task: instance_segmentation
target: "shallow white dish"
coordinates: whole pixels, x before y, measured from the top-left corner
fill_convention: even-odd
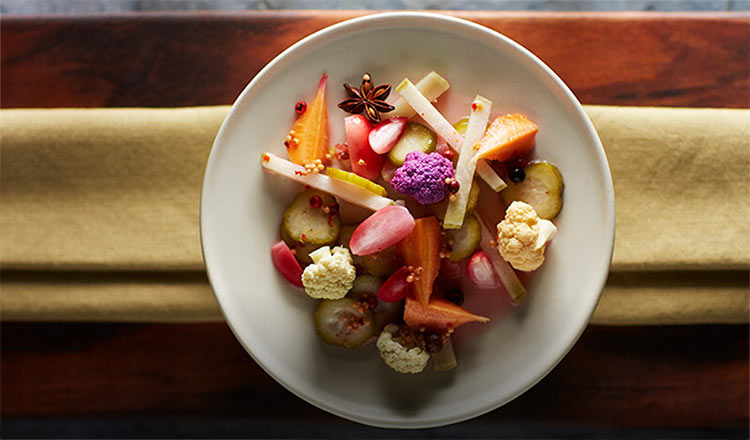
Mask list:
[[[235,102],[216,139],[207,164],[201,203],[201,238],[208,275],[227,322],[250,355],[270,375],[296,395],[321,408],[345,418],[375,426],[401,428],[435,427],[472,418],[505,404],[538,382],[558,363],[578,339],[594,311],[607,276],[614,242],[614,198],[610,172],[600,141],[578,101],[560,79],[534,55],[506,37],[471,22],[440,15],[421,13],[388,13],[367,16],[337,24],[305,38],[279,55],[254,78]],[[522,111],[540,126],[535,155],[558,164],[565,179],[564,207],[556,221],[560,231],[547,251],[547,261],[528,286],[529,294],[522,305],[507,311],[466,308],[495,318],[489,325],[468,324],[456,333],[459,368],[447,373],[435,373],[430,365],[421,375],[399,375],[383,364],[373,343],[349,352],[324,345],[316,335],[311,317],[315,302],[287,285],[272,267],[269,248],[277,240],[280,215],[300,186],[262,172],[259,162],[262,150],[284,155],[282,142],[294,118],[292,107],[300,98],[310,101],[321,73],[329,73],[328,104],[331,138],[342,139],[344,114],[335,105],[344,99],[343,82],[358,84],[363,72],[371,72],[376,83],[397,84],[405,75],[415,81],[433,69],[450,81],[452,89],[466,95],[481,94],[494,102],[496,112]],[[505,300],[485,291],[482,307],[496,305],[500,310]]]

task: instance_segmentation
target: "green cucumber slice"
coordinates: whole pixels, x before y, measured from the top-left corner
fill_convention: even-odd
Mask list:
[[[281,229],[281,237],[297,243],[297,247],[301,244],[310,245],[325,245],[335,243],[340,231],[340,220],[338,214],[332,215],[326,214],[323,208],[335,202],[335,198],[323,192],[315,190],[306,190],[297,195],[282,216]],[[310,199],[317,196],[321,198],[321,207],[317,208],[311,206]]]
[[[547,219],[552,219],[558,214],[562,207],[562,195],[564,187],[563,179],[559,170],[554,164],[547,162],[533,162],[524,168],[526,178],[520,183],[514,183],[508,179],[508,187],[500,193],[508,206],[513,201],[522,201],[532,206],[540,218]]]
[[[425,153],[430,153],[436,150],[436,136],[433,131],[421,124],[415,123],[408,123],[404,132],[395,146],[388,154],[388,159],[395,165],[400,166],[404,163],[406,155],[413,151],[421,151]]]
[[[454,262],[462,260],[472,255],[478,246],[481,240],[481,226],[474,216],[468,214],[464,219],[463,226],[459,229],[448,229],[445,236],[447,240],[453,240],[451,247],[451,253],[449,259]]]

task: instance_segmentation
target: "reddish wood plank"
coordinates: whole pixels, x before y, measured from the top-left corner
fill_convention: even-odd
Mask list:
[[[0,379],[3,383],[2,418],[61,417],[123,417],[146,414],[152,417],[245,417],[304,420],[327,422],[339,420],[294,397],[263,372],[242,349],[225,324],[141,325],[105,324],[38,324],[2,323],[3,355],[0,361]],[[748,422],[748,326],[639,327],[621,328],[591,326],[560,365],[536,387],[508,405],[472,422],[490,424],[524,424],[543,423],[561,426],[599,426],[632,428],[745,427]]]
[[[326,26],[365,13],[354,11],[288,11],[280,12],[126,14],[111,16],[4,17],[0,20],[2,73],[0,97],[3,107],[191,106],[231,103],[247,82],[274,56],[299,39]],[[451,12],[504,33],[530,49],[555,70],[585,104],[733,107],[747,108],[750,104],[750,46],[747,36],[750,31],[749,14],[574,13],[498,12]]]

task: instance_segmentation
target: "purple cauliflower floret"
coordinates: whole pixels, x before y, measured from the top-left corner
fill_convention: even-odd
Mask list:
[[[451,161],[438,153],[426,154],[420,151],[415,151],[407,154],[403,165],[396,170],[390,183],[394,189],[400,193],[413,196],[419,204],[429,204],[441,202],[446,195],[447,190],[446,179],[454,177],[454,169]]]

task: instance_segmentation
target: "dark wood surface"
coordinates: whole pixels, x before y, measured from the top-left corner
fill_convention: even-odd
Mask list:
[[[0,376],[3,386],[3,417],[122,417],[149,415],[159,417],[214,417],[309,420],[330,423],[346,423],[300,400],[281,387],[248,357],[225,324],[131,324],[93,324],[3,323],[3,356]],[[526,424],[541,423],[550,425],[643,428],[697,428],[746,426],[748,413],[748,372],[747,327],[739,326],[616,327],[590,326],[566,358],[538,385],[508,405],[468,423],[481,424]]]
[[[242,349],[224,324],[184,324],[180,325],[3,323],[0,327],[1,436],[52,436],[139,436],[149,432],[158,437],[284,435],[326,437],[387,436],[393,431],[372,431],[327,414],[295,397],[265,374]],[[175,106],[228,104],[263,65],[299,38],[360,12],[290,12],[256,13],[125,14],[116,16],[4,17],[0,18],[1,107]],[[565,360],[542,382],[510,404],[474,420],[425,434],[457,437],[530,436],[748,437],[748,326],[613,327],[590,326]],[[564,79],[584,104],[750,107],[750,20],[747,14],[606,14],[473,12],[456,14],[499,30],[532,50]],[[103,422],[76,430],[71,423],[76,421]],[[200,430],[214,419],[221,421],[210,430]]]
[[[193,106],[231,103],[254,74],[281,51],[303,37],[326,26],[363,13],[343,11],[294,11],[282,12],[163,14],[122,15],[102,17],[2,18],[2,56],[1,101],[3,107]],[[584,104],[734,107],[750,106],[749,19],[747,14],[666,14],[624,13],[620,14],[463,12],[452,15],[468,18],[507,35],[532,51],[560,75]]]

